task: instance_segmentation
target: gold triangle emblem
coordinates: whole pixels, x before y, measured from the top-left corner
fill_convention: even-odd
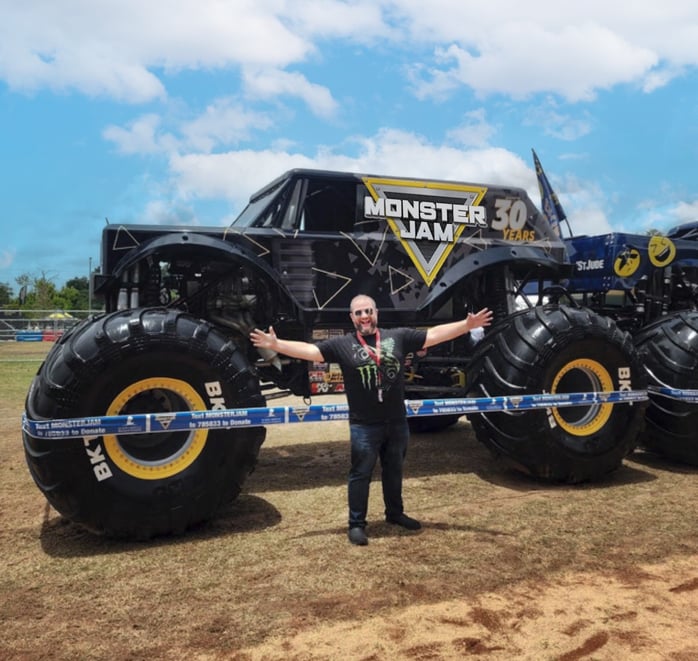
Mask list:
[[[365,216],[385,219],[393,233],[398,239],[427,285],[431,285],[465,229],[485,229],[487,225],[484,208],[478,206],[488,189],[483,186],[438,182],[363,177],[363,181],[370,193],[373,203],[365,206]]]

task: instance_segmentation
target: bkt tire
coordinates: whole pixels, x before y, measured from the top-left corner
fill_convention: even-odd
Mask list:
[[[106,435],[69,439],[39,439],[24,433],[25,456],[34,481],[52,505],[67,518],[94,531],[117,537],[145,539],[157,535],[181,532],[208,519],[237,496],[247,475],[254,467],[265,433],[263,428],[240,428],[184,431],[134,435]],[[241,351],[207,323],[175,310],[144,309],[113,313],[78,325],[54,346],[33,381],[26,400],[26,416],[35,420],[66,418],[264,406],[258,383]]]
[[[470,395],[478,397],[530,395],[544,393],[602,392],[606,391],[644,389],[644,375],[631,339],[610,320],[588,310],[559,306],[544,306],[514,314],[492,329],[478,347],[469,370]],[[635,448],[643,420],[644,403],[600,403],[581,406],[474,414],[469,417],[478,439],[508,463],[535,477],[569,483],[596,480],[619,467],[624,457]]]
[[[698,311],[683,311],[662,318],[638,331],[635,338],[635,344],[640,352],[651,385],[683,390],[698,389]],[[646,412],[646,427],[640,438],[640,446],[674,460],[693,465],[698,465],[698,404],[671,398],[650,392],[650,404]]]

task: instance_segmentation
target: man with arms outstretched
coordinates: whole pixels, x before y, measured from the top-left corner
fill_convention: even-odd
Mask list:
[[[406,453],[409,435],[404,399],[405,382],[403,364],[407,355],[453,339],[474,329],[491,325],[492,312],[485,308],[459,321],[437,325],[426,330],[405,328],[383,329],[378,328],[378,312],[374,299],[362,294],[353,298],[350,304],[350,317],[356,332],[314,343],[279,339],[271,326],[267,332],[256,329],[249,334],[254,346],[306,361],[339,363],[342,372],[349,411],[351,451],[351,466],[348,481],[349,526],[348,535],[352,544],[367,545],[366,522],[370,482],[376,461],[380,456],[386,521],[409,530],[418,530],[422,524],[404,513],[402,497],[403,464]]]

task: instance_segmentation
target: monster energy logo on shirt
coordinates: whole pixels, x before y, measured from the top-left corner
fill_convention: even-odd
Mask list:
[[[361,381],[364,388],[368,390],[375,387],[378,387],[378,367],[374,364],[369,364],[358,367],[357,369],[361,377]]]
[[[382,383],[388,390],[392,382],[398,374],[400,369],[400,365],[394,354],[395,342],[393,338],[385,337],[381,344],[381,374],[388,381]],[[358,355],[360,359],[370,361],[365,364],[361,365],[356,368],[361,378],[362,385],[367,391],[381,386],[378,376],[379,367],[371,360],[368,353],[364,347],[357,347],[358,351]]]

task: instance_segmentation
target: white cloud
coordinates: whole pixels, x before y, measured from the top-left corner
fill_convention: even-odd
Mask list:
[[[463,150],[447,145],[433,145],[420,136],[400,131],[385,129],[370,137],[358,137],[353,140],[355,155],[351,156],[328,148],[319,148],[313,157],[294,152],[266,150],[260,151],[244,150],[221,154],[198,154],[174,155],[170,162],[173,185],[182,198],[218,198],[227,199],[240,208],[254,192],[290,168],[312,168],[463,181],[476,183],[505,184],[527,188],[537,204],[537,187],[532,169],[518,156],[502,148],[487,148]]]
[[[644,92],[651,93],[658,89],[663,87],[671,82],[675,78],[679,76],[683,73],[683,69],[673,66],[671,67],[659,67],[647,74],[642,83],[642,88]]]
[[[453,140],[466,147],[483,147],[489,144],[490,138],[496,133],[496,129],[486,120],[486,111],[483,107],[478,109],[465,113],[463,122],[457,127],[449,131],[447,135],[449,139]]]
[[[297,97],[303,100],[315,115],[322,117],[329,118],[337,111],[338,105],[327,88],[310,82],[301,74],[297,72],[288,72],[277,69],[246,68],[243,74],[244,85],[247,95],[253,98],[269,99],[281,96],[288,96]]]
[[[579,111],[579,116],[574,116],[568,112],[561,112],[559,103],[549,96],[543,103],[529,108],[524,119],[524,124],[543,127],[544,133],[560,140],[573,141],[591,132],[593,124],[588,111]]]
[[[390,4],[374,0],[311,0],[291,0],[285,4],[289,11],[287,21],[303,34],[321,41],[340,38],[363,44],[370,44],[376,41],[393,40],[400,38],[399,27],[389,25],[386,21],[386,5],[389,13]]]
[[[622,231],[621,227],[613,226],[607,215],[607,210],[613,207],[602,188],[594,181],[582,180],[572,177],[566,177],[559,181],[554,179],[551,183],[565,212],[574,235],[593,235],[606,234],[615,231]],[[534,199],[537,205],[541,204],[538,194]]]
[[[319,117],[331,116],[336,110],[332,92],[304,72],[288,73],[285,69],[323,60],[322,49],[335,42],[412,54],[412,74],[420,97],[444,95],[459,86],[468,86],[481,95],[497,93],[520,98],[538,92],[551,92],[572,101],[592,99],[600,91],[626,82],[650,92],[698,63],[698,6],[690,0],[666,0],[661,3],[636,3],[630,12],[625,4],[594,0],[583,3],[561,3],[550,0],[494,0],[476,5],[460,0],[432,0],[427,7],[422,0],[237,0],[230,2],[215,0],[102,0],[98,2],[33,0],[26,2],[4,2],[0,34],[0,77],[13,89],[32,91],[43,89],[76,91],[136,103],[166,97],[166,74],[187,70],[240,70],[265,72],[256,82],[246,78],[250,90],[258,94],[294,94],[303,99]]]
[[[236,144],[243,140],[248,139],[254,130],[263,130],[268,128],[272,125],[272,121],[266,114],[252,111],[238,101],[228,98],[221,98],[212,102],[199,117],[184,123],[180,128],[188,147],[194,150],[207,152],[222,146],[228,146]]]
[[[180,204],[174,204],[166,200],[153,200],[147,203],[140,218],[140,222],[151,224],[161,225],[174,224],[196,225],[199,224],[194,210],[186,205]]]
[[[15,256],[15,252],[13,249],[12,251],[4,249],[0,251],[0,268],[4,269],[5,268],[9,268],[13,264]]]
[[[281,3],[244,0],[228,3],[214,0],[154,0],[144,3],[139,0],[103,0],[99,2],[35,0],[23,3],[4,3],[0,34],[0,75],[12,88],[31,91],[43,88],[73,90],[92,95],[108,95],[118,100],[138,103],[163,96],[165,88],[155,72],[206,68],[215,69],[247,64],[282,67],[303,60],[313,49],[313,44],[286,27]]]
[[[666,232],[679,225],[698,222],[698,198],[691,201],[682,199],[683,194],[668,182],[658,186],[658,194],[640,201],[633,210],[633,222],[639,231],[657,230],[661,232]]]
[[[672,210],[672,214],[675,219],[677,224],[679,224],[698,221],[698,200],[691,202],[685,202],[683,201],[676,205]]]
[[[467,85],[480,94],[500,93],[520,98],[536,92],[551,92],[573,101],[593,98],[598,91],[623,83],[632,83],[649,91],[679,75],[685,67],[698,65],[698,6],[689,0],[670,0],[660,3],[635,3],[630,11],[627,4],[596,0],[579,3],[561,3],[548,0],[532,0],[522,3],[511,0],[494,0],[476,5],[452,0],[432,0],[427,11],[420,0],[394,0],[394,8],[407,35],[405,41],[433,47],[433,59],[422,57],[413,70],[419,95],[439,97],[462,85]]]
[[[595,201],[591,200],[582,202],[578,201],[574,206],[572,212],[568,214],[568,221],[575,236],[586,235],[594,236],[607,234],[621,229],[617,227],[613,229],[604,209]]]
[[[149,114],[140,117],[130,123],[127,129],[113,125],[107,126],[103,132],[103,137],[116,145],[121,154],[148,154],[162,151],[162,146],[156,132],[160,125],[160,118],[154,114]]]
[[[313,160],[302,155],[268,150],[257,151],[242,150],[218,154],[197,154],[173,155],[170,160],[170,170],[179,196],[184,199],[199,198],[226,199],[240,207],[246,203],[250,195],[287,169],[298,167],[314,167]]]
[[[534,181],[531,170],[518,156],[504,149],[491,147],[465,150],[450,145],[434,145],[418,134],[392,129],[382,129],[372,136],[354,139],[360,151],[355,157],[337,156],[331,153],[318,153],[319,167],[332,167],[380,174],[443,179],[478,183],[503,184],[526,187],[531,186]]]
[[[434,66],[421,81],[416,77],[416,92],[419,97],[445,94],[462,84],[470,87],[480,94],[506,94],[516,98],[524,98],[536,93],[552,91],[573,102],[593,99],[598,90],[639,79],[648,72],[657,61],[657,56],[649,49],[631,44],[607,28],[592,24],[565,27],[558,32],[552,32],[535,23],[504,23],[480,41],[468,47],[454,44],[445,49],[437,50],[437,59],[444,61],[444,66]]]
[[[162,118],[155,114],[144,114],[123,127],[112,125],[107,126],[103,132],[103,137],[116,145],[119,152],[123,154],[168,154],[176,151],[197,152],[207,153],[222,147],[228,147],[250,138],[254,131],[268,129],[271,125],[271,119],[265,114],[252,111],[233,99],[223,98],[212,101],[199,116],[189,120],[171,120],[172,128],[169,133],[162,128]]]

